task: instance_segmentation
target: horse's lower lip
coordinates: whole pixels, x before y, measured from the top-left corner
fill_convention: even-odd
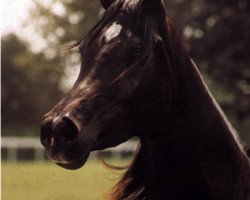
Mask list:
[[[61,163],[57,162],[56,164],[60,166],[61,167],[66,168],[64,169],[75,170],[81,168],[86,162],[88,158],[88,155],[90,154],[87,154],[83,156],[79,159],[75,161],[65,164],[66,163]]]

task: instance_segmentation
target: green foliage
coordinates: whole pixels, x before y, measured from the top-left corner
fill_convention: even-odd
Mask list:
[[[35,8],[31,10],[30,15],[30,19],[32,19],[37,31],[42,37],[46,39],[49,48],[53,48],[66,43],[70,43],[73,41],[77,41],[81,39],[89,30],[96,22],[100,15],[101,4],[98,0],[93,1],[81,0],[71,1],[73,0],[52,0],[49,5],[44,4],[44,2],[40,0],[34,0]]]
[[[250,55],[250,7],[249,2],[244,0],[238,1],[211,1],[207,2],[202,0],[197,0],[191,2],[185,9],[176,7],[178,13],[182,11],[178,9],[183,10],[181,19],[179,16],[173,15],[174,19],[181,21],[180,25],[186,39],[191,55],[196,61],[205,74],[206,73],[218,84],[223,86],[230,93],[249,95],[250,93]]]
[[[42,114],[46,112],[58,99],[59,96],[62,96],[62,92],[59,89],[59,80],[63,73],[62,68],[60,70],[60,61],[55,58],[51,60],[46,58],[43,53],[35,54],[31,52],[27,44],[19,39],[16,35],[10,34],[2,38],[2,117],[2,135],[11,134],[27,134],[28,129],[35,130],[37,135],[39,131],[39,125]]]
[[[2,199],[7,200],[46,200],[44,199],[53,200],[93,200],[102,199],[112,187],[119,179],[122,173],[121,171],[118,172],[106,169],[97,161],[90,160],[84,167],[76,171],[66,170],[54,164],[45,162],[46,163],[18,163],[14,164],[8,163],[2,163]],[[119,161],[119,166],[124,164],[127,162]]]

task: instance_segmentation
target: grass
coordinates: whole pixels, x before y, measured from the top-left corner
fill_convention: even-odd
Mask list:
[[[38,163],[37,162],[31,163],[2,163],[2,200],[96,200],[103,199],[110,189],[119,179],[122,173],[122,172],[113,171],[102,166],[99,161],[93,160],[89,160],[85,166],[78,170],[74,171],[66,170],[48,162]],[[124,165],[128,162],[124,161],[120,162],[116,161],[115,164]]]

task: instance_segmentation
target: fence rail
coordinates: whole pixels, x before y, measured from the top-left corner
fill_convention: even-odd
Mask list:
[[[10,162],[15,162],[19,160],[24,160],[22,161],[29,160],[45,160],[47,159],[45,153],[44,147],[40,144],[40,139],[35,137],[26,137],[22,138],[18,137],[2,137],[1,140],[1,154],[2,160]],[[103,154],[103,155],[116,157],[118,156],[122,157],[125,156],[129,156],[135,152],[137,148],[138,144],[138,140],[129,140],[129,141],[122,144],[114,148],[110,148],[100,152],[97,153],[99,153]],[[96,154],[97,152],[93,152],[91,157],[93,157],[93,154]]]

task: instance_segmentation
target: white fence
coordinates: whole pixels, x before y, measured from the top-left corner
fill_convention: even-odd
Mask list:
[[[1,140],[1,150],[2,160],[11,162],[15,162],[21,159],[22,160],[45,160],[46,158],[44,147],[41,145],[40,140],[39,138],[31,137],[26,137],[22,138],[18,137],[2,137]],[[134,153],[135,152],[138,145],[138,141],[136,140],[129,140],[129,141],[118,146],[114,148],[110,148],[103,151],[104,156],[106,153],[110,156],[117,156],[130,155]],[[22,154],[23,156],[24,157],[20,158]]]

